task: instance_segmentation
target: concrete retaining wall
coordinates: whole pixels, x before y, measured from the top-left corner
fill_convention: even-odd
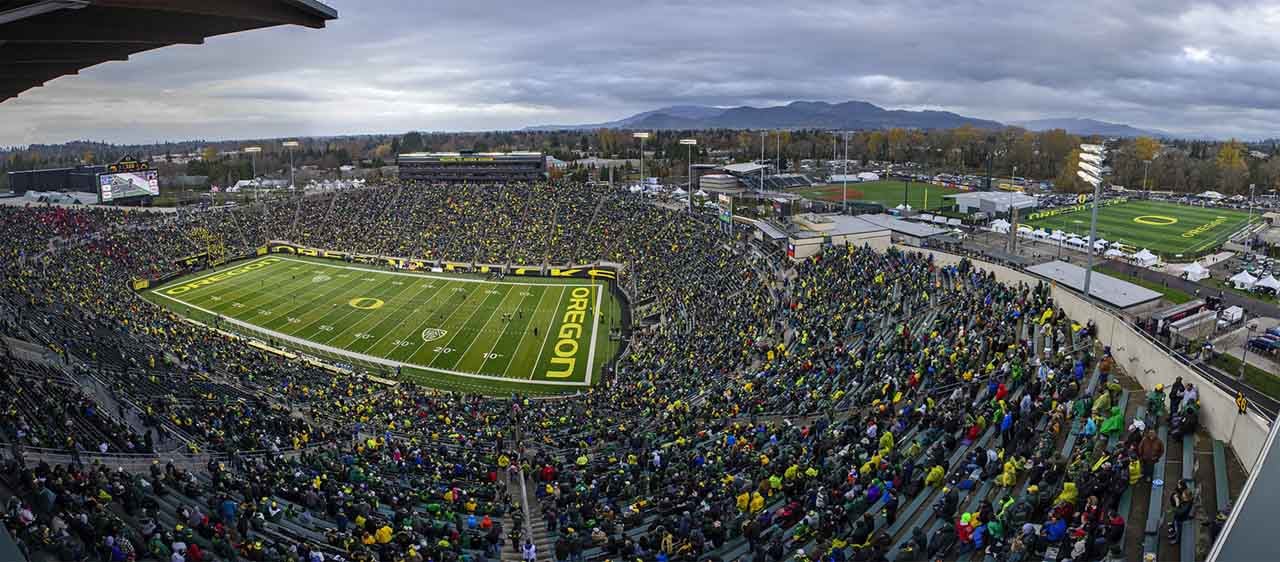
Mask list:
[[[1052,290],[1053,298],[1069,317],[1082,324],[1092,319],[1097,326],[1100,340],[1111,348],[1118,364],[1147,390],[1158,384],[1170,385],[1178,375],[1198,388],[1201,405],[1201,425],[1213,438],[1227,442],[1246,468],[1251,468],[1265,445],[1269,430],[1268,422],[1254,412],[1239,417],[1234,401],[1234,397],[1164,351],[1114,313],[1095,306],[1070,289],[1057,285]],[[1045,280],[1039,277],[996,264],[969,258],[980,269],[993,272],[999,281],[1010,284],[1024,283],[1032,285]],[[898,248],[905,251],[918,251],[932,254],[936,263],[947,265],[960,262],[962,256],[933,250],[905,247]]]

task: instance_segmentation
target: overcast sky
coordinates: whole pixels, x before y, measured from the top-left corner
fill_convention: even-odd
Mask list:
[[[671,104],[769,105],[798,100],[866,100],[889,108],[940,109],[1002,121],[1051,117],[1083,116],[1177,133],[1266,139],[1280,133],[1280,4],[1222,1],[1077,0],[1070,2],[911,0],[760,2],[753,0],[492,2],[477,0],[327,0],[340,14],[326,29],[274,28],[209,39],[205,45],[169,47],[64,77],[0,105],[0,146],[87,139],[116,142],[271,137],[417,130],[473,130],[604,121]]]

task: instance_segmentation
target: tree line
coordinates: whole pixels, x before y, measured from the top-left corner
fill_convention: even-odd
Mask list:
[[[1238,141],[1160,140],[1144,137],[1114,140],[1077,136],[1060,129],[1038,132],[1015,128],[991,130],[966,127],[943,130],[888,129],[839,132],[820,130],[749,131],[735,130],[657,131],[646,142],[646,172],[658,176],[682,176],[688,162],[688,147],[678,143],[683,138],[695,138],[694,162],[751,161],[763,159],[777,163],[782,171],[797,171],[801,160],[842,160],[847,151],[850,160],[910,164],[928,173],[987,174],[1053,181],[1060,191],[1082,191],[1088,188],[1076,179],[1080,142],[1107,142],[1110,150],[1111,183],[1131,188],[1187,192],[1215,190],[1228,194],[1247,193],[1250,183],[1265,191],[1280,188],[1280,161],[1275,140],[1249,144]],[[302,145],[294,151],[294,165],[331,170],[347,164],[366,168],[394,164],[396,154],[423,151],[540,151],[569,162],[588,156],[616,159],[639,159],[640,144],[628,129],[546,131],[410,132],[400,135],[368,135],[297,139]],[[0,172],[110,162],[127,155],[152,159],[165,175],[209,176],[214,184],[252,177],[250,156],[235,152],[247,146],[263,147],[257,158],[258,175],[286,177],[290,160],[281,138],[231,141],[193,141],[136,145],[116,145],[90,141],[0,149]],[[199,152],[200,158],[173,165],[174,156]],[[580,169],[570,168],[570,174],[587,175]]]

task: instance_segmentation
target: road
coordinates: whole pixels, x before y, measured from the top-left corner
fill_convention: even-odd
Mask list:
[[[1201,297],[1220,293],[1226,306],[1239,306],[1245,310],[1250,317],[1263,317],[1280,318],[1280,306],[1264,302],[1235,293],[1222,291],[1161,272],[1108,260],[1101,269],[1118,276],[1132,275],[1151,282],[1160,283],[1194,296],[1199,289]]]

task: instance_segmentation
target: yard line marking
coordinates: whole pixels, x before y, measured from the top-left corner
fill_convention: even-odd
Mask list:
[[[456,313],[464,308],[471,299],[471,294],[479,293],[478,291],[474,291],[466,296],[461,304],[456,306],[444,320],[440,324],[440,326],[448,325]],[[415,348],[413,352],[408,355],[406,359],[411,359],[418,354],[421,350],[428,342],[425,340]],[[456,337],[458,332],[461,331],[462,330],[455,330],[449,341],[437,347],[447,348],[449,343]],[[418,325],[419,329],[421,327],[431,320],[429,313],[427,321]],[[427,361],[426,364],[429,365],[440,355],[437,352],[436,357],[433,357],[431,361]],[[487,295],[481,299],[481,302],[487,299]],[[415,333],[420,332],[415,328]],[[475,312],[474,310],[471,315],[474,316]],[[447,284],[446,287],[442,287],[442,293],[444,288],[447,288]],[[390,351],[387,357],[390,357]],[[463,326],[467,325],[463,322]]]
[[[331,265],[285,257],[280,257],[281,260],[340,269],[344,269],[380,273],[388,275],[394,275],[436,279],[439,280],[472,283],[509,285],[524,286],[536,286],[553,285],[573,287],[588,287],[592,285],[585,283],[537,283],[473,279],[460,276],[456,278],[438,274],[404,272],[400,271],[392,271],[362,267]],[[538,277],[542,279],[558,279],[550,277]]]
[[[511,367],[515,362],[516,357],[524,341],[528,336],[528,329],[531,324],[547,293],[550,292],[549,288],[546,288],[540,293],[538,302],[531,311],[529,321],[524,327],[524,332],[517,341],[505,367],[502,375],[507,376]]]
[[[437,348],[449,348],[453,341],[466,329],[471,326],[471,322],[475,319],[476,314],[480,313],[483,304],[489,300],[489,292],[474,291],[483,295],[479,302],[475,306],[475,308],[463,323],[459,329],[455,331],[443,345]],[[442,353],[436,351],[436,355],[427,364],[432,364],[439,359]],[[459,350],[455,349],[460,355],[465,353],[466,350]],[[503,298],[504,300],[507,293],[504,293]],[[457,365],[455,361],[455,365],[451,366],[451,369]],[[471,346],[469,342],[468,349]],[[423,342],[424,346],[427,342]],[[508,289],[508,294],[511,289]],[[467,299],[471,298],[468,295]],[[502,304],[500,300],[499,305]],[[472,343],[475,342],[473,338]],[[492,318],[492,312],[490,318]]]
[[[556,322],[556,316],[559,312],[561,303],[566,289],[562,288],[550,321],[546,328],[546,335],[544,335],[543,342],[539,349],[538,355],[535,361],[530,365],[530,371],[529,380],[533,380],[534,376],[537,372],[542,354],[545,350],[547,340]]]
[[[281,304],[288,306],[287,310],[282,314],[277,315],[263,323],[262,327],[269,329],[270,325],[279,320],[284,320],[287,322],[278,329],[282,330],[289,325],[287,321],[296,311],[304,309],[322,300],[326,300],[339,293],[346,290],[355,283],[353,281],[337,282],[314,291],[306,289],[315,284],[308,282],[310,278],[307,274],[300,274],[301,280],[296,283],[290,281],[289,285],[297,285],[296,292],[305,297],[303,304],[290,306],[286,303],[291,300],[296,303],[296,293],[288,292],[272,291],[265,293],[265,301],[270,304],[272,309]],[[257,303],[259,299],[255,298],[252,302]]]
[[[440,373],[460,377],[487,380],[508,383],[521,383],[522,381],[501,377],[453,371],[449,370],[391,360],[384,358],[371,356],[325,345],[317,344],[306,339],[270,330],[233,318],[226,318],[226,322],[260,334],[265,334],[273,338],[306,347],[313,347],[337,357],[342,357],[390,367],[400,367]],[[532,384],[560,386],[571,386],[580,387],[585,385],[579,382],[543,380]],[[217,314],[211,311],[167,295],[160,296],[208,314]]]
[[[413,314],[408,312],[398,311],[400,318],[398,322],[389,330],[385,332],[371,345],[365,348],[363,352],[368,353],[375,349],[388,337],[397,332],[400,328]],[[423,303],[421,308],[428,306],[436,297],[443,293],[443,289],[450,284],[445,282],[441,287],[430,283],[423,283],[413,298],[417,298],[428,288],[432,288],[436,291]],[[383,323],[380,322],[373,327],[375,329]]]
[[[501,301],[495,306],[488,319],[481,325],[477,331],[477,337],[483,337],[485,329],[490,322],[492,322],[493,318],[502,307],[513,290],[512,288],[508,288],[504,294]],[[458,365],[462,360],[471,347],[475,345],[475,339],[473,339],[466,350],[460,352],[459,357],[455,360],[454,364],[449,367],[452,369],[457,369]],[[483,367],[483,360],[480,366]],[[486,301],[489,299],[486,295]]]
[[[483,357],[481,365],[482,369],[490,360],[489,356],[493,355],[494,351],[498,345],[505,336],[510,328],[510,323],[508,323],[501,332],[494,340],[493,344]],[[527,295],[532,293],[522,291],[521,301],[516,305],[516,310],[519,311],[527,299]],[[539,305],[543,295],[546,295],[544,290],[539,296]],[[511,362],[509,362],[507,368],[504,368],[503,372],[504,376]],[[517,350],[518,348],[518,340],[517,342]]]
[[[324,311],[323,307],[317,301],[330,299],[332,295],[339,294],[349,290],[354,286],[361,282],[357,279],[350,279],[344,284],[338,284],[337,288],[324,290],[322,296],[310,299],[302,305],[291,308],[288,312],[285,317],[291,316],[294,311],[310,307],[312,308],[311,312]],[[329,312],[322,312],[319,316],[290,332],[296,334],[301,333],[317,323],[325,319],[329,314]]]
[[[442,294],[452,293],[446,290],[454,284],[451,282],[446,282],[437,286],[433,283],[426,283],[422,284],[422,288],[435,288],[435,292],[418,308],[425,312],[419,312],[429,320],[431,319],[431,311],[427,310],[431,302],[435,302],[435,297],[439,297]],[[365,353],[370,353],[379,346],[386,339],[397,333],[406,320],[414,316],[411,314],[404,314],[398,322],[390,329],[383,333],[375,343],[365,349]],[[402,339],[410,337],[414,334],[420,334],[422,323],[416,325],[410,335],[403,335]],[[389,348],[383,357],[391,358],[393,351],[396,351],[396,347]],[[449,322],[448,316],[444,318],[445,323]],[[413,349],[413,353],[417,353],[417,349]],[[414,357],[410,354],[410,358]],[[425,344],[427,342],[421,342]]]
[[[342,331],[337,333],[326,341],[320,343],[329,344],[334,340],[351,331],[357,327],[361,323],[358,321],[347,327]],[[359,310],[354,307],[347,306],[347,312],[331,323],[336,326],[341,325],[344,320]],[[397,290],[393,296],[388,296],[387,300],[395,299],[407,290],[402,286]],[[381,294],[381,291],[374,291],[375,294]],[[382,283],[377,284],[381,287]]]

